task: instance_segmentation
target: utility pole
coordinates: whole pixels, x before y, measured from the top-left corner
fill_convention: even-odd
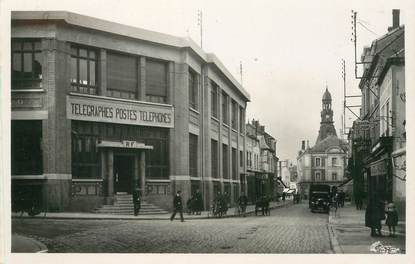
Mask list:
[[[346,60],[342,59],[342,69],[343,87],[343,110],[342,123],[342,127],[343,137],[346,133],[346,130],[345,132],[346,126],[346,116],[345,112],[346,108],[346,74],[345,61]]]
[[[242,61],[240,61],[240,73],[241,85],[243,85],[243,70]]]
[[[203,48],[203,15],[202,10],[199,9],[198,12],[198,23],[200,30],[200,47]]]

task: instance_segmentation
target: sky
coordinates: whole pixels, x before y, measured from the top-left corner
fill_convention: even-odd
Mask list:
[[[257,119],[277,141],[277,156],[282,160],[289,159],[294,162],[301,145],[301,140],[309,140],[311,146],[315,144],[320,124],[321,99],[327,85],[332,95],[335,126],[340,136],[341,122],[343,111],[343,85],[341,65],[341,59],[346,60],[346,85],[348,95],[359,94],[358,83],[354,75],[354,47],[350,39],[352,35],[351,10],[357,11],[358,59],[364,46],[369,46],[373,40],[385,34],[392,21],[392,8],[401,8],[401,24],[405,24],[405,16],[408,5],[405,1],[394,2],[394,7],[387,1],[358,1],[279,1],[265,0],[247,1],[229,0],[225,1],[213,0],[208,1],[168,0],[137,1],[129,0],[93,0],[83,1],[77,0],[61,2],[53,0],[21,0],[8,2],[12,10],[64,10],[95,17],[123,24],[178,36],[190,37],[200,45],[200,29],[197,18],[198,9],[203,11],[203,50],[215,53],[226,67],[251,95],[247,110],[247,120]],[[351,112],[346,112],[346,123],[349,127],[355,118]],[[349,104],[359,104],[359,101],[348,101]],[[242,62],[242,81],[239,69]]]

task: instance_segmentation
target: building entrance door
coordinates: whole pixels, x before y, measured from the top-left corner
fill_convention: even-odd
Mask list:
[[[120,192],[132,193],[134,174],[134,156],[126,155],[114,155],[114,189],[115,193]]]

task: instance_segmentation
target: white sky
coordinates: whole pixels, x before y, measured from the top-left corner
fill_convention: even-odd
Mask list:
[[[60,2],[53,0],[21,0],[9,2],[13,10],[65,10],[108,20],[115,22],[179,36],[188,36],[200,44],[200,35],[197,23],[197,10],[202,9],[204,30],[203,49],[215,53],[237,80],[240,80],[239,63],[243,62],[243,85],[251,95],[251,101],[248,105],[247,119],[259,119],[269,133],[277,139],[277,155],[281,158],[295,160],[302,139],[310,139],[310,145],[314,144],[318,133],[320,118],[321,98],[327,84],[332,95],[335,125],[338,132],[341,127],[341,115],[343,111],[343,83],[341,77],[341,58],[346,59],[347,85],[349,93],[358,94],[357,86],[358,82],[354,78],[353,62],[354,52],[351,36],[351,9],[358,11],[358,19],[378,35],[371,33],[358,24],[358,58],[364,45],[370,45],[372,40],[386,33],[392,22],[392,8],[401,8],[401,24],[405,23],[405,5],[390,4],[386,1],[366,1],[364,6],[358,1],[273,1],[260,0],[252,1],[224,0],[195,1],[179,0],[126,1],[118,0],[107,1],[89,0]],[[355,119],[352,114],[347,113],[348,125]]]

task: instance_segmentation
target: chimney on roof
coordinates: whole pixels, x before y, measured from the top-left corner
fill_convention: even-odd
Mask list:
[[[309,140],[307,140],[307,149],[311,148],[309,146]]]
[[[302,140],[302,145],[301,150],[305,150],[305,140]]]
[[[392,27],[390,27],[389,26],[388,31],[390,31],[394,29],[399,27],[400,23],[400,10],[398,9],[393,9],[392,12]]]

